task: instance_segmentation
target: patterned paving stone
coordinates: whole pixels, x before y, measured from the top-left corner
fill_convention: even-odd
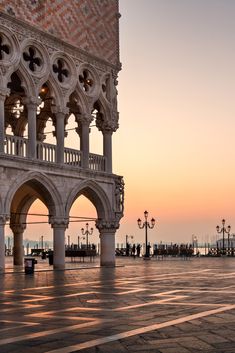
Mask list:
[[[52,272],[39,263],[40,271],[36,271],[33,276],[25,275],[22,271],[16,274],[13,271],[0,275],[0,353],[68,353],[77,352],[92,353],[96,352],[107,353],[151,352],[172,353],[212,352],[216,353],[235,352],[235,259],[193,259],[189,261],[172,260],[160,261],[153,259],[147,263],[140,259],[117,259],[117,268],[75,268]]]

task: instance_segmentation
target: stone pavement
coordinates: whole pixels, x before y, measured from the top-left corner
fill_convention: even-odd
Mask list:
[[[46,263],[39,263],[37,272],[32,275],[25,274],[22,270],[12,271],[9,264],[7,273],[0,275],[0,353],[70,353],[74,352],[95,353],[126,353],[130,352],[149,353],[231,352],[235,353],[235,258],[194,258],[188,261],[174,259],[161,261],[127,258],[117,258],[117,268],[99,268],[98,263],[72,264],[72,268],[61,271],[52,271]],[[71,264],[67,264],[67,269]]]

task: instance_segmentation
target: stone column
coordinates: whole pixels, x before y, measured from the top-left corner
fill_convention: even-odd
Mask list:
[[[5,108],[4,106],[6,97],[9,92],[9,90],[1,90],[0,88],[0,153],[4,153],[4,149],[5,133]]]
[[[109,129],[110,130],[106,129],[102,131],[103,135],[103,153],[106,158],[105,172],[112,173],[112,135],[113,131]]]
[[[5,267],[5,224],[8,219],[9,218],[5,215],[0,215],[0,272],[3,271],[4,271]]]
[[[21,224],[12,226],[11,227],[14,237],[13,252],[14,261],[14,265],[17,265],[22,266],[23,264],[24,254],[23,239],[23,235],[24,231],[26,228],[26,226]]]
[[[37,108],[40,103],[40,99],[33,97],[28,97],[22,102],[27,106],[28,118],[28,143],[27,154],[28,158],[36,158],[37,138],[36,140],[37,133],[36,128],[36,124]]]
[[[65,230],[67,227],[68,223],[63,219],[54,219],[51,221],[51,225],[53,229],[53,251],[54,249],[53,256],[53,265],[56,270],[56,268],[63,269],[65,266]]]
[[[53,107],[52,110],[56,117],[56,138],[57,142],[56,147],[56,162],[60,164],[63,164],[64,162],[64,147],[65,127],[65,120],[66,116],[68,113],[68,108],[64,108],[64,109],[60,107]]]
[[[120,225],[116,222],[111,222],[99,221],[99,219],[96,223],[96,227],[99,229],[100,235],[100,264],[101,266],[105,266],[114,267],[115,265],[115,236],[116,230],[119,226]]]
[[[82,115],[84,116],[80,116],[78,120],[79,122],[79,127],[77,130],[78,133],[80,137],[80,149],[82,153],[82,167],[86,169],[90,168],[89,167],[89,141],[90,127],[89,127],[92,120],[92,117],[87,115]]]

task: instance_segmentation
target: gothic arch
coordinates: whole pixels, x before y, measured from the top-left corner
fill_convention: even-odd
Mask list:
[[[19,66],[11,75],[14,73],[18,76],[21,81],[21,85],[24,90],[25,96],[30,97],[37,97],[37,94],[35,86],[33,80],[31,76],[27,71],[25,67],[21,64]],[[9,81],[10,83],[11,76],[9,77]]]
[[[17,177],[11,188],[8,192],[5,198],[5,206],[4,204],[5,213],[10,214],[12,209],[23,209],[27,211],[33,202],[38,198],[48,207],[49,213],[51,216],[62,217],[64,216],[63,205],[60,195],[57,190],[53,183],[42,173],[34,172],[30,172],[25,175],[25,173],[22,173],[21,177]]]
[[[43,84],[47,84],[50,90],[51,95],[53,99],[53,103],[55,106],[62,107],[62,108],[66,107],[67,101],[65,98],[61,88],[55,78],[50,74],[48,78]]]
[[[96,182],[89,180],[81,183],[70,192],[67,202],[65,212],[66,212],[66,216],[69,217],[69,213],[72,206],[75,200],[81,195],[83,195],[89,199],[96,209],[97,213],[99,219],[108,219],[113,217],[111,217],[112,213],[112,210],[111,205],[106,193],[105,192]]]
[[[71,93],[70,98],[70,103],[69,101],[68,105],[74,104],[73,108],[75,108],[74,107],[76,103],[76,99],[78,102],[78,106],[80,107],[81,113],[82,114],[87,114],[89,111],[89,99],[83,94],[81,92],[78,86],[79,85],[77,85],[75,90]],[[71,108],[71,113],[74,113],[73,109],[72,110]]]

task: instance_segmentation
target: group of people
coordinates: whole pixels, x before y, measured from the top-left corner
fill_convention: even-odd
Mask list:
[[[126,245],[126,256],[132,256],[136,257],[134,256],[140,257],[141,246],[138,242],[137,246],[136,244],[130,245],[132,244],[128,243]]]

